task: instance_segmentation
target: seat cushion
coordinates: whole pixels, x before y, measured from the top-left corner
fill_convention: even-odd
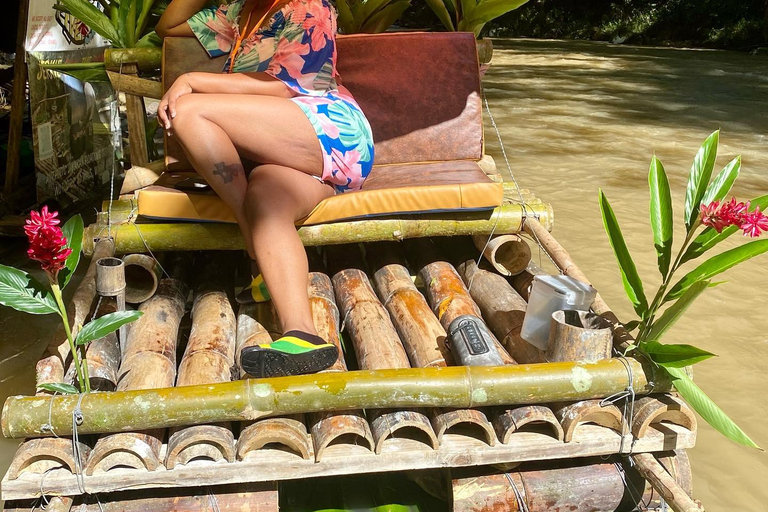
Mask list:
[[[361,191],[341,194],[327,198],[317,205],[310,215],[295,224],[300,226],[386,215],[430,213],[460,210],[480,210],[493,209],[501,204],[503,195],[503,185],[490,180],[474,161],[461,160],[448,162],[436,162],[374,166]],[[196,176],[195,172],[165,172],[155,184],[140,191],[138,195],[138,214],[148,218],[187,221],[236,222],[231,212],[213,191],[199,192],[184,192],[175,188],[176,184],[188,178]]]

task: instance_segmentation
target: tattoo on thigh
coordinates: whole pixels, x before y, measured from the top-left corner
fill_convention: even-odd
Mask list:
[[[214,164],[215,169],[212,174],[219,176],[224,183],[228,183],[232,182],[234,178],[243,172],[243,168],[241,164],[230,164],[228,165],[223,162],[218,163]]]

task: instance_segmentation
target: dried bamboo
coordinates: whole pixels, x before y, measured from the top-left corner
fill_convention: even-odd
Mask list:
[[[530,262],[527,267],[526,270],[510,278],[510,282],[514,288],[526,302],[529,299],[530,289],[532,285],[534,277],[538,275],[545,275],[546,273],[539,266],[532,262]]]
[[[56,496],[47,498],[48,502],[44,507],[45,512],[70,512],[74,501],[72,497],[66,496]],[[5,501],[3,508],[3,512],[28,512],[36,510],[38,506],[38,499],[33,500],[23,500]]]
[[[472,299],[460,276],[451,264],[441,259],[437,254],[435,246],[430,240],[424,239],[407,241],[406,246],[409,261],[419,269],[419,274],[425,287],[427,301],[438,318],[443,327],[447,331],[452,321],[456,318],[463,315],[472,315],[482,319],[481,311]],[[495,344],[505,364],[514,364],[515,361],[494,336]]]
[[[548,430],[557,439],[562,441],[564,437],[563,429],[553,412],[548,407],[541,405],[530,405],[507,410],[498,411],[494,418],[493,423],[499,438],[504,444],[509,443],[510,437],[516,432],[522,431],[525,426],[527,431],[533,427],[537,431]]]
[[[477,212],[463,212],[448,214],[410,215],[406,217],[347,221],[300,227],[297,232],[305,246],[329,245],[356,242],[394,241],[412,238],[439,236],[453,236],[520,233],[525,215],[534,215],[547,225],[552,221],[551,205],[535,204],[526,206],[525,211],[520,204],[503,204],[491,213]],[[137,224],[127,223],[111,227],[118,254],[146,252],[148,245],[153,252],[201,250],[241,250],[245,248],[241,232],[235,224],[201,223],[177,223]],[[104,230],[104,225],[97,223],[88,227],[84,239],[84,252],[89,255],[92,249],[91,238]]]
[[[452,483],[454,512],[545,512],[565,510],[576,512],[612,512],[618,510],[658,510],[662,505],[659,495],[653,493],[651,486],[633,466],[625,462],[610,463],[597,459],[589,459],[579,464],[562,467],[541,464],[508,473],[488,474],[477,475],[477,470],[472,471],[471,475],[454,479]],[[672,460],[681,466],[689,465],[684,454],[671,457],[666,453],[658,455],[668,466]],[[661,470],[667,481],[675,482],[672,476]],[[652,454],[641,454],[647,458],[652,459],[655,464],[659,464]],[[680,475],[676,478],[684,486],[685,475]],[[695,509],[678,509],[673,506],[674,510],[699,510]]]
[[[70,325],[83,325],[91,309],[96,293],[96,262],[101,258],[111,256],[114,252],[114,242],[109,239],[99,239],[95,244],[91,261],[86,272],[67,306],[68,317]],[[69,346],[62,326],[57,332],[52,342],[47,348],[43,357],[36,365],[36,381],[38,388],[41,384],[64,382],[64,363],[70,356]]]
[[[531,251],[526,241],[517,235],[505,235],[495,236],[489,240],[487,236],[474,235],[472,239],[476,248],[481,251],[486,260],[502,275],[509,276],[516,275],[524,271],[531,259]]]
[[[334,299],[334,293],[330,278],[322,272],[310,272],[309,277],[308,293],[313,322],[319,336],[326,341],[335,345],[339,354],[337,361],[325,371],[347,371],[343,355],[343,350],[339,336],[340,326],[340,315]]]
[[[404,262],[398,255],[390,244],[378,244],[367,248],[367,253],[374,255],[377,270],[374,274],[374,282],[378,296],[388,311],[413,367],[430,367],[446,366],[446,360],[450,361],[450,354],[446,345],[446,333],[439,321],[432,313],[426,301],[414,284]]]
[[[153,184],[159,179],[165,168],[165,163],[163,159],[150,162],[143,166],[135,165],[126,170],[125,175],[120,192],[121,195],[130,193]]]
[[[547,361],[573,361],[594,362],[598,360],[611,358],[612,349],[612,333],[611,324],[604,319],[592,313],[580,311],[555,311],[552,316],[549,340],[546,351]]]
[[[125,268],[125,280],[126,284],[125,295],[126,302],[134,304],[142,303],[152,297],[157,290],[161,272],[159,264],[153,257],[143,254],[131,254],[123,257]]]
[[[545,362],[544,353],[535,346],[522,339],[520,334],[527,306],[526,302],[502,276],[478,267],[474,259],[468,259],[458,265],[457,269],[463,280],[467,285],[471,283],[470,294],[481,311],[483,318],[487,320],[489,328],[516,361],[520,363],[526,363]]]
[[[466,408],[482,406],[530,404],[603,398],[625,390],[628,385],[628,363],[632,378],[631,385],[637,395],[669,391],[671,383],[658,374],[653,382],[641,363],[632,357],[624,362],[612,359],[590,364],[564,363],[509,365],[498,367],[458,367],[338,372],[300,376],[237,381],[211,385],[88,394],[82,400],[83,423],[78,427],[80,433],[101,433],[262,418],[272,416],[329,410],[424,407],[449,407]],[[78,402],[78,396],[32,397],[8,397],[3,407],[2,432],[8,438],[37,437],[50,435],[40,427],[49,422],[48,408],[50,403],[50,424],[60,436],[71,434],[71,414]]]
[[[110,81],[115,91],[138,96],[155,99],[161,99],[163,95],[163,88],[162,83],[158,81],[141,78],[137,76],[108,70],[107,73]]]
[[[264,419],[244,425],[236,444],[236,456],[238,460],[245,460],[252,454],[270,444],[280,444],[305,459],[309,459],[312,451],[308,433],[304,423],[303,414],[290,417]],[[236,364],[241,376],[246,376],[240,365],[240,352],[244,348],[261,344],[271,343],[273,338],[267,330],[278,331],[278,319],[271,302],[265,302],[241,306],[238,315],[237,333]],[[279,333],[275,332],[274,338],[280,337]],[[258,319],[265,321],[264,326]]]
[[[671,507],[676,512],[703,512],[703,507],[692,499],[688,494],[650,453],[634,454],[632,458],[638,471],[645,477]]]
[[[132,65],[137,65],[139,70],[144,71],[150,71],[161,68],[162,52],[161,48],[111,48],[106,50],[104,54],[104,62],[107,69],[118,72],[122,71],[125,72],[127,66]]]
[[[143,316],[135,322],[128,338],[119,374],[118,391],[147,390],[172,386],[176,376],[176,347],[179,325],[184,312],[186,294],[182,282],[172,279],[163,279],[155,297],[140,306]],[[163,429],[153,431],[124,433],[101,437],[97,442],[86,465],[86,474],[91,475],[97,472],[105,472],[117,467],[143,468],[152,471],[160,466],[160,450],[164,433]],[[138,415],[148,414],[153,405],[140,400],[131,406]],[[128,423],[132,431],[143,430]]]
[[[188,342],[178,370],[177,386],[230,382],[232,373],[237,329],[235,316],[224,288],[225,269],[230,267],[220,258],[209,258],[198,274],[203,276],[196,292],[192,312],[192,326]],[[230,423],[212,425],[200,425],[170,431],[165,466],[169,469],[194,459],[206,459],[215,462],[223,460],[233,462],[235,458],[235,443]]]
[[[368,370],[410,368],[410,364],[402,343],[386,310],[376,296],[366,274],[358,268],[349,268],[335,272],[332,281],[337,301],[356,354],[360,368]],[[433,449],[438,444],[428,418],[420,411],[401,411],[384,409],[370,412],[371,428],[376,453],[380,453],[386,440],[395,434],[402,435],[415,429],[420,433],[419,438],[426,436]],[[327,248],[328,258],[338,264],[346,260],[359,265],[357,247],[340,247]]]
[[[92,391],[112,391],[116,390],[120,360],[120,347],[116,331],[104,337],[93,341],[88,345],[86,353],[90,386]],[[117,311],[117,304],[114,298],[102,298],[95,316],[100,317]],[[71,363],[67,372],[66,381],[73,381],[75,377],[75,367]]]
[[[633,423],[631,427],[633,435],[638,438],[644,437],[651,426],[663,422],[668,422],[682,426],[693,432],[697,430],[697,419],[690,407],[680,398],[669,394],[643,397],[635,401]]]
[[[71,438],[43,438],[41,439],[30,439],[21,444],[15,455],[8,469],[8,479],[13,480],[26,473],[41,475],[52,469],[64,467],[75,473],[77,468],[84,466],[91,449],[87,444],[80,442],[78,447],[82,459],[78,462],[73,454]]]
[[[572,440],[576,429],[579,425],[586,423],[593,423],[613,430],[623,436],[622,412],[615,405],[611,404],[605,404],[598,400],[584,400],[578,402],[557,406],[553,406],[554,413],[556,417],[561,424],[563,429],[563,440],[567,443]]]

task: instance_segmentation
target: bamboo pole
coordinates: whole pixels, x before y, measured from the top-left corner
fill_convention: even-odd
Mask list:
[[[516,275],[525,270],[531,259],[531,250],[527,243],[519,235],[503,235],[495,236],[490,239],[486,236],[474,235],[472,239],[475,246],[482,253],[484,258],[502,275],[509,276]]]
[[[568,362],[539,364],[509,365],[498,367],[454,367],[341,372],[252,380],[242,380],[210,385],[85,394],[80,407],[85,419],[78,429],[81,434],[128,431],[228,421],[249,420],[272,416],[328,410],[346,410],[379,408],[438,407],[467,408],[481,406],[531,404],[606,397],[625,390],[629,384],[627,366],[621,361],[613,359],[590,364]],[[50,424],[59,435],[71,434],[71,414],[78,402],[78,396],[32,397],[8,397],[3,407],[2,430],[5,437],[14,438],[50,435],[41,427],[49,421],[48,409],[50,405]],[[668,391],[672,385],[660,375],[651,383],[642,364],[634,358],[626,358],[632,373],[632,387],[638,395]]]
[[[191,314],[193,323],[185,351],[179,366],[176,386],[183,386],[229,382],[231,378],[231,370],[234,366],[234,355],[237,329],[235,316],[225,290],[228,274],[225,270],[233,267],[222,257],[208,257],[197,273],[200,277]],[[165,465],[170,470],[178,464],[185,464],[194,459],[206,459],[215,462],[225,460],[232,463],[235,458],[235,441],[229,422],[215,425],[201,425],[172,430],[169,437]]]
[[[527,302],[529,298],[530,292],[534,277],[538,275],[546,275],[546,272],[533,262],[530,262],[525,270],[519,274],[510,277],[509,280],[513,287],[523,299]]]
[[[186,295],[183,283],[173,279],[163,279],[155,297],[139,306],[144,315],[134,323],[126,342],[120,372],[118,391],[146,390],[171,387],[176,379],[176,345],[180,321],[183,315]],[[97,472],[105,472],[117,467],[143,468],[152,471],[160,466],[160,450],[164,433],[162,429],[148,431],[127,422],[132,432],[116,434],[101,437],[94,446],[85,469],[86,474],[91,475]],[[135,402],[130,406],[136,414],[148,414],[144,406]]]
[[[117,385],[118,375],[118,370],[120,363],[120,347],[116,331],[107,335],[88,344],[86,355],[91,391],[114,391]],[[95,316],[100,317],[118,310],[115,298],[103,298]],[[75,370],[74,365],[70,364],[65,381],[70,382],[75,380]]]
[[[107,73],[110,81],[113,87],[116,91],[137,96],[155,99],[161,99],[163,95],[163,84],[159,81],[151,80],[137,77],[139,76],[126,73],[126,68],[131,64],[123,66],[123,73],[108,70]]]
[[[637,469],[651,484],[656,489],[675,512],[703,512],[703,507],[692,499],[688,494],[650,453],[631,455]]]
[[[7,153],[5,173],[4,192],[6,196],[13,193],[19,182],[20,152],[22,132],[26,101],[27,67],[25,62],[26,52],[24,47],[28,18],[29,0],[22,0],[18,3],[19,9],[15,50],[14,77],[10,118],[10,131],[8,137]]]
[[[69,512],[71,509],[74,501],[72,497],[66,496],[55,496],[48,498],[48,502],[44,507],[45,512]],[[33,512],[37,509],[39,500],[21,500],[5,501],[3,508],[3,512]]]
[[[143,97],[141,96],[125,92],[126,109],[129,139],[129,146],[131,165],[145,165],[149,162],[146,132],[146,123],[147,119],[145,106]],[[132,76],[137,79],[139,67],[135,64],[124,64],[121,69],[121,74],[128,76]]]
[[[129,65],[136,65],[140,71],[151,71],[156,69],[160,69],[162,58],[162,48],[148,48],[113,48],[105,50],[104,59],[106,69],[119,72]]]
[[[438,236],[488,235],[492,232],[500,234],[521,232],[524,215],[534,215],[547,225],[551,224],[553,218],[550,205],[545,204],[528,206],[524,209],[520,204],[505,204],[494,210],[492,214],[481,212],[462,212],[446,214],[410,215],[400,218],[391,218],[348,221],[300,227],[298,232],[304,246],[329,245],[355,242],[396,241],[405,239]],[[154,252],[201,250],[241,250],[245,248],[241,232],[235,224],[201,223],[159,223],[155,224],[123,224],[111,227],[118,254],[147,251],[146,245]],[[92,238],[105,228],[97,223],[88,227],[84,239],[84,252],[90,254]]]
[[[111,256],[114,252],[114,242],[109,239],[103,238],[96,241],[93,249],[91,261],[86,272],[74,293],[67,307],[68,319],[70,324],[75,326],[84,324],[87,316],[91,310],[93,302],[96,296],[96,262],[101,258]],[[69,346],[63,327],[58,329],[54,338],[47,348],[42,358],[36,365],[36,383],[38,387],[42,384],[64,382],[64,365],[70,356]]]

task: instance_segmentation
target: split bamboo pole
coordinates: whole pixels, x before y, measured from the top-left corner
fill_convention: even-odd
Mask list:
[[[396,241],[412,238],[438,236],[487,235],[493,232],[499,234],[520,233],[525,216],[535,215],[546,225],[551,225],[553,217],[550,204],[529,205],[524,209],[520,204],[504,204],[491,212],[463,212],[452,214],[411,215],[401,218],[389,218],[349,221],[300,227],[297,232],[305,246],[329,245],[357,242]],[[147,251],[147,245],[153,252],[201,250],[242,250],[246,247],[239,229],[235,224],[203,223],[177,223],[135,224],[127,223],[111,227],[116,244],[116,253],[121,254]],[[104,226],[98,223],[88,227],[84,239],[84,251],[88,255],[92,249],[92,239],[104,230]]]
[[[320,463],[326,450],[334,441],[348,439],[350,443],[344,443],[347,449],[351,449],[355,446],[363,446],[373,452],[375,443],[370,427],[361,410],[355,411],[334,411],[314,413],[309,416],[310,430],[315,450],[315,461]],[[313,320],[319,336],[335,345],[340,353],[336,363],[323,372],[347,372],[347,368],[339,335],[340,327],[340,314],[335,301],[333,288],[330,278],[324,272],[314,271],[309,274],[309,297]],[[322,265],[317,259],[310,258],[310,267],[317,269]]]
[[[92,307],[96,294],[96,263],[100,258],[112,256],[114,252],[114,242],[109,239],[103,238],[96,241],[89,266],[67,306],[68,319],[71,326],[83,325]],[[65,363],[71,357],[66,335],[62,327],[58,330],[52,342],[47,348],[42,358],[36,365],[36,383],[38,387],[42,384],[64,382],[64,373]]]
[[[192,327],[185,351],[178,369],[176,386],[183,386],[229,382],[235,362],[234,357],[236,337],[236,319],[225,290],[227,277],[231,277],[225,270],[234,268],[222,257],[208,257],[197,273],[200,277],[192,309]],[[211,425],[201,425],[172,430],[169,434],[168,446],[165,461],[166,468],[171,469],[178,464],[185,464],[194,459],[206,459],[215,462],[223,460],[233,462],[235,458],[235,440],[229,423]]]
[[[236,455],[238,460],[244,460],[266,446],[272,444],[282,445],[306,460],[310,458],[312,452],[308,434],[303,415],[299,414],[289,417],[268,418],[242,424],[242,428],[236,446]],[[236,358],[236,366],[242,378],[247,376],[240,365],[240,353],[243,348],[270,343],[281,335],[275,310],[271,301],[241,306],[238,314]]]
[[[336,300],[354,348],[359,366],[364,370],[401,369],[410,368],[410,362],[400,339],[387,311],[378,299],[365,272],[358,267],[363,267],[358,246],[336,246],[326,248],[327,259],[337,265],[347,266],[345,263],[358,268],[345,268],[335,273],[332,279]],[[438,441],[426,415],[416,410],[392,410],[388,408],[372,411],[369,415],[374,442],[374,452],[380,453],[386,440],[396,434],[416,433],[419,438],[426,436],[429,445],[436,449]]]
[[[509,365],[498,367],[455,367],[342,372],[252,380],[243,380],[211,385],[96,393],[83,396],[80,406],[84,419],[78,430],[81,434],[116,432],[241,420],[252,420],[265,417],[328,410],[424,407],[450,407],[465,408],[481,406],[531,404],[601,398],[626,390],[629,384],[627,367],[621,361],[612,359],[590,364],[568,362],[560,363]],[[15,396],[7,399],[3,407],[2,430],[5,437],[14,438],[51,435],[42,427],[48,423],[50,405],[50,424],[59,435],[71,434],[71,414],[80,399],[76,396],[32,397]],[[660,375],[655,375],[655,382],[649,379],[650,371],[634,358],[626,358],[632,373],[632,386],[637,395],[668,391],[672,384]]]
[[[147,390],[170,387],[174,384],[176,376],[176,346],[180,322],[185,310],[186,288],[182,282],[174,279],[163,279],[155,297],[139,306],[144,315],[134,323],[127,339],[120,369],[119,391]],[[163,428],[147,431],[127,421],[126,425],[133,432],[103,436],[97,442],[88,460],[85,470],[89,476],[97,472],[105,472],[117,467],[143,468],[152,471],[160,466],[160,450],[164,434]],[[136,415],[147,415],[154,407],[150,404],[144,404],[139,401],[129,406]]]

